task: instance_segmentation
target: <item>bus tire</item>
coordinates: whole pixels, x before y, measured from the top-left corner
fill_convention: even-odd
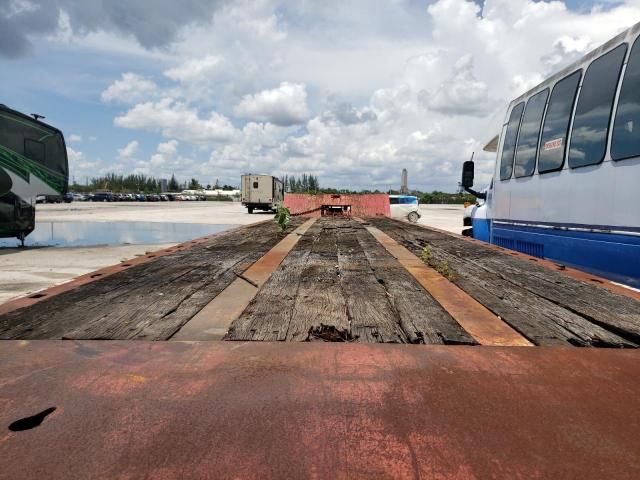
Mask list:
[[[414,223],[416,223],[417,222],[419,218],[419,214],[416,212],[411,212],[408,214],[408,218],[409,222]]]
[[[251,214],[252,214],[254,210],[253,207],[248,207],[248,213]]]

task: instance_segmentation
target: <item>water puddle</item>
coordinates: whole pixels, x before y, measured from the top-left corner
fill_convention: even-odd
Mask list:
[[[238,226],[233,225],[174,223],[142,222],[36,222],[35,230],[26,239],[24,245],[34,247],[80,247],[106,245],[149,244],[179,243],[226,230]],[[0,238],[0,247],[14,247],[19,246],[19,241],[14,238]]]

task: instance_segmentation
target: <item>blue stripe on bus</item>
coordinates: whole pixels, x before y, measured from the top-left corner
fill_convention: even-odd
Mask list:
[[[503,225],[494,223],[492,239],[494,244],[532,255],[548,259],[592,273],[640,289],[640,236],[550,229],[526,226]],[[480,237],[476,237],[476,220],[474,220],[474,238],[485,240],[485,230],[479,230]]]
[[[485,219],[480,219],[472,218],[473,238],[487,242],[491,241],[490,240],[490,231],[491,225],[489,220]]]

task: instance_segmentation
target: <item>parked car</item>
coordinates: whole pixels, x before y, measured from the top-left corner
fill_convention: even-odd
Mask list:
[[[113,193],[109,192],[98,192],[93,194],[91,201],[96,202],[110,202],[114,201],[114,197]]]
[[[413,223],[417,222],[421,216],[419,212],[419,204],[416,196],[402,195],[389,195],[391,216],[393,218],[408,220]]]
[[[66,203],[70,203],[74,201],[74,196],[72,193],[68,192],[63,197],[63,201]]]
[[[167,196],[167,195],[162,194],[159,196],[161,201],[169,201],[168,197]]]
[[[136,194],[135,197],[137,201],[142,201],[142,202],[146,201],[146,196],[144,194],[138,193],[140,194]]]

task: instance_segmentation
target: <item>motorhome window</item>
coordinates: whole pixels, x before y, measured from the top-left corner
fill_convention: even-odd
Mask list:
[[[535,168],[535,163],[542,120],[544,110],[549,93],[548,88],[530,98],[527,102],[521,125],[517,143],[514,172],[515,177],[524,177],[533,175]]]
[[[390,204],[393,205],[399,204],[399,199],[396,197],[390,197]]]
[[[631,51],[624,76],[613,129],[611,151],[611,155],[614,160],[619,160],[640,155],[640,39],[637,39]]]
[[[19,122],[12,116],[4,112],[0,111],[0,146],[9,149],[18,154],[24,154],[24,135],[25,125]]]
[[[566,142],[569,128],[570,120],[582,71],[577,71],[556,83],[552,91],[544,121],[538,159],[538,172],[542,173],[559,170],[563,167],[566,150]]]
[[[63,139],[61,133],[55,133],[45,138],[44,142],[46,149],[46,157],[44,163],[49,169],[67,175],[67,170],[66,151]]]
[[[518,130],[524,107],[524,102],[521,102],[512,109],[508,124],[504,142],[501,161],[500,176],[501,180],[507,180],[511,178],[513,167],[513,163],[516,143]]]
[[[253,188],[258,188],[258,182],[253,182]]]
[[[29,159],[44,165],[46,157],[46,152],[44,143],[36,140],[28,139],[24,139],[24,155]]]
[[[596,164],[604,160],[607,138],[613,103],[622,65],[628,45],[624,44],[593,61],[586,71],[584,80],[578,100],[570,142],[569,159],[569,166],[573,168]]]

